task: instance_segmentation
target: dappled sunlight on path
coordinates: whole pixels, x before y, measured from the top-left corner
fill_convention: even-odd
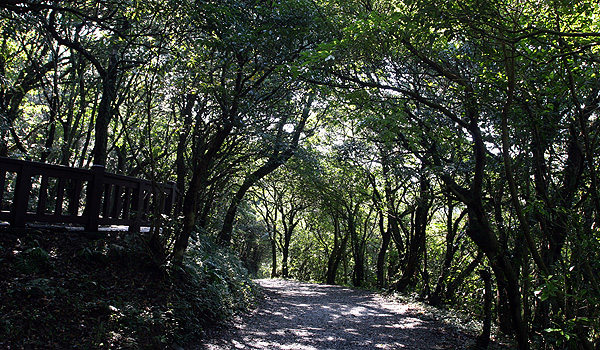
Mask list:
[[[303,283],[294,281],[274,279],[256,281],[265,289],[265,300],[254,314],[245,318],[231,330],[220,335],[218,339],[209,340],[201,349],[209,350],[232,349],[292,349],[296,350],[339,349],[454,349],[468,338],[455,330],[448,329],[439,323],[419,318],[420,311],[416,307],[396,302],[370,292],[329,285]]]

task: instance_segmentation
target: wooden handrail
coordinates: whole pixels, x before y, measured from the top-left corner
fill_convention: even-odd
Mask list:
[[[83,225],[86,231],[98,231],[99,225],[128,225],[130,231],[139,231],[141,226],[147,226],[151,224],[153,214],[177,216],[179,208],[178,202],[180,198],[175,183],[171,182],[166,184],[105,172],[104,167],[95,164],[90,170],[0,157],[0,220],[8,221],[13,227],[23,227],[29,222],[59,223]]]

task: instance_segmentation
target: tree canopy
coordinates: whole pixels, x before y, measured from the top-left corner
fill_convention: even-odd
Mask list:
[[[446,304],[482,317],[485,322],[479,345],[486,347],[491,322],[515,339],[518,348],[568,348],[597,349],[600,345],[599,288],[600,254],[599,124],[600,90],[600,5],[594,1],[381,0],[179,1],[43,1],[13,0],[0,3],[0,155],[79,167],[101,164],[109,171],[161,181],[175,181],[183,196],[182,217],[172,221],[173,230],[153,230],[147,239],[154,258],[181,265],[198,236],[211,236],[237,252],[253,273],[415,293],[433,305]]]

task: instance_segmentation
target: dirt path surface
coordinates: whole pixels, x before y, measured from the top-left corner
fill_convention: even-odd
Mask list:
[[[418,306],[403,304],[370,292],[335,286],[304,283],[294,281],[274,279],[257,281],[265,291],[265,299],[254,313],[239,320],[236,325],[203,345],[201,349],[210,350],[233,349],[286,349],[293,350],[338,349],[342,350],[363,349],[463,349],[472,342],[472,338],[440,322],[426,320]]]

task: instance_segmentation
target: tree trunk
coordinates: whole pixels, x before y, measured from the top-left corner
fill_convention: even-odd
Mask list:
[[[273,232],[273,237],[270,238],[271,249],[272,261],[271,278],[273,278],[277,277],[277,241],[275,236],[275,232]]]
[[[79,96],[77,115],[75,112],[75,105],[76,97],[74,96],[68,99],[66,120],[61,120],[61,124],[63,131],[63,142],[61,146],[60,165],[69,166],[71,158],[73,155],[73,149],[78,149],[77,144],[76,134],[79,128],[79,125],[87,107],[85,75],[86,64],[81,54],[76,51],[72,50],[71,55],[71,64],[73,68],[71,75],[71,79],[73,85],[71,93]]]
[[[282,248],[282,277],[285,278],[289,278],[289,255],[290,237],[288,234],[284,232],[284,242]]]
[[[351,240],[354,263],[352,275],[352,282],[355,287],[361,287],[364,282],[365,271],[364,256],[364,251],[362,242],[358,236],[358,230],[356,222],[359,208],[360,208],[358,204],[351,210],[349,209],[346,217],[347,223],[347,227]]]
[[[400,292],[404,292],[410,287],[415,285],[417,276],[420,272],[425,250],[426,238],[426,231],[431,203],[429,196],[429,181],[424,173],[420,179],[420,194],[418,200],[417,207],[414,214],[412,231],[413,231],[412,239],[409,241],[407,263],[402,273],[402,277],[394,284],[394,289]]]
[[[276,169],[285,162],[285,160],[279,159],[272,159],[256,170],[247,176],[231,201],[225,216],[222,228],[218,235],[217,240],[219,244],[227,246],[231,243],[234,221],[237,210],[243,198],[248,190],[257,182]]]
[[[381,247],[380,247],[377,258],[377,286],[380,288],[384,288],[386,283],[385,274],[385,263],[387,251],[391,240],[391,234],[389,230],[384,227],[384,220],[382,212],[380,215],[379,224],[380,230],[382,237]]]
[[[450,273],[452,268],[452,264],[456,250],[454,247],[456,237],[460,223],[463,219],[467,212],[464,209],[455,221],[453,217],[454,206],[453,199],[449,196],[447,196],[448,203],[447,208],[448,209],[446,227],[446,248],[443,266],[439,275],[434,292],[427,297],[430,304],[437,306],[443,303],[447,296],[447,286]]]
[[[182,125],[178,137],[178,142],[176,152],[175,168],[176,170],[176,185],[178,190],[183,194],[185,191],[185,185],[187,172],[187,168],[185,164],[185,152],[187,148],[189,135],[192,125],[192,110],[197,99],[197,95],[193,94],[186,94],[183,107],[180,112],[180,116]]]
[[[49,113],[50,119],[50,126],[46,140],[44,146],[44,150],[42,151],[40,161],[44,163],[48,161],[48,157],[49,157],[51,153],[51,149],[54,145],[56,130],[56,121],[58,105],[58,96],[54,95],[50,99],[50,109]]]
[[[186,250],[191,233],[194,229],[196,222],[197,210],[199,195],[201,192],[201,188],[206,178],[209,167],[217,153],[233,129],[233,123],[226,121],[229,119],[224,117],[225,123],[216,133],[209,144],[202,148],[204,152],[198,154],[199,159],[196,159],[194,168],[191,180],[184,198],[182,210],[183,220],[182,228],[176,239],[173,249],[173,261],[176,263],[181,263]]]
[[[471,275],[480,264],[484,257],[484,254],[480,251],[474,259],[465,269],[460,272],[460,274],[453,279],[451,281],[448,285],[443,295],[443,299],[448,300],[454,300],[454,296],[457,288],[462,285],[466,278]]]
[[[337,271],[344,257],[349,236],[348,232],[343,236],[341,236],[341,230],[338,216],[334,216],[334,246],[332,250],[331,254],[328,259],[328,267],[326,273],[326,283],[332,285],[336,283]]]
[[[380,248],[377,257],[376,269],[377,285],[380,288],[384,288],[386,284],[385,267],[387,253],[391,239],[391,234],[388,226],[386,230],[385,223],[384,204],[383,199],[377,185],[377,182],[375,176],[369,173],[369,177],[373,192],[373,203],[379,217],[378,223],[379,229],[382,239]],[[389,171],[388,158],[385,151],[381,149],[381,158],[385,187],[384,191],[387,191],[389,183]]]
[[[95,165],[100,165],[105,166],[107,158],[108,131],[110,122],[113,116],[113,104],[116,98],[118,70],[117,47],[110,47],[111,52],[107,69],[105,75],[101,76],[102,84],[102,97],[98,109],[95,127],[95,140],[94,147],[92,152]]]

